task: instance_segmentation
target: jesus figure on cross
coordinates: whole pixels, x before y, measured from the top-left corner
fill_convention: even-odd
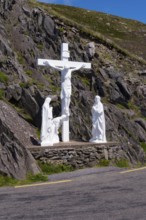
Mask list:
[[[76,67],[69,67],[66,65],[61,67],[54,65],[51,64],[51,62],[47,61],[46,60],[45,65],[49,65],[51,67],[62,72],[61,77],[61,93],[60,95],[62,103],[62,115],[67,114],[69,116],[70,112],[69,114],[69,107],[71,99],[72,88],[71,83],[71,73],[74,71],[76,71],[82,68],[84,68],[84,64],[80,64]]]
[[[68,49],[68,44],[64,43],[62,44],[61,57],[63,59],[59,60],[54,60],[42,59],[38,59],[38,65],[45,66],[49,66],[57,70],[61,71],[61,103],[62,115],[66,115],[66,116],[62,124],[62,141],[64,142],[68,142],[69,140],[69,114],[70,116],[69,108],[72,90],[71,83],[71,73],[82,68],[86,69],[90,69],[91,67],[91,63],[78,62],[68,61],[69,56],[70,57]]]

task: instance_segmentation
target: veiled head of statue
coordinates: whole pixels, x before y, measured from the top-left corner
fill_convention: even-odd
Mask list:
[[[48,96],[45,101],[46,102],[50,103],[51,102],[51,98]]]
[[[95,98],[95,102],[97,103],[101,100],[100,96],[97,95]]]

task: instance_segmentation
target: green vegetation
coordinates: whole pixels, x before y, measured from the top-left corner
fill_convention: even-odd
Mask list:
[[[50,84],[49,87],[49,89],[54,93],[56,93],[61,90],[60,89],[58,86]]]
[[[118,104],[115,105],[120,109],[124,109],[127,108],[123,105],[118,103]]]
[[[30,123],[34,122],[33,121],[32,117],[25,111],[26,110],[15,105],[12,105],[15,109],[24,119]]]
[[[117,160],[115,163],[116,166],[122,168],[126,168],[130,167],[129,162],[125,159],[119,159],[121,160]]]
[[[47,175],[56,173],[67,172],[73,171],[74,169],[73,167],[61,164],[57,164],[55,165],[51,164],[43,163],[39,161],[38,160],[38,165],[39,165],[42,171],[43,172],[35,175],[32,175],[30,172],[27,176],[26,179],[22,180],[18,180],[11,177],[5,176],[0,175],[0,187],[5,186],[9,186],[24,185],[39,182],[43,182],[48,181],[48,176],[45,175]]]
[[[17,53],[17,56],[18,62],[22,65],[26,64],[25,63],[25,61],[23,57],[20,53]]]
[[[1,101],[4,97],[4,90],[2,89],[0,89],[0,99]]]
[[[36,132],[37,136],[40,141],[41,134],[41,131],[38,127],[36,130]]]
[[[88,78],[82,77],[80,77],[80,79],[85,86],[90,86],[90,82]]]
[[[126,55],[143,63],[146,64],[145,57],[146,59],[146,54],[145,50],[143,46],[146,42],[145,33],[146,29],[146,25],[140,22],[133,20],[122,18],[117,16],[113,16],[109,14],[102,13],[94,11],[84,10],[84,9],[67,6],[52,4],[40,3],[34,0],[29,0],[30,4],[34,7],[38,6],[44,9],[53,15],[59,17],[59,19],[66,23],[67,25],[75,27],[80,30],[80,32],[85,34],[93,37],[110,48],[115,48],[119,52],[124,55]]]
[[[40,89],[44,89],[44,84],[36,80],[31,78],[31,79],[26,82],[22,82],[19,84],[21,88],[26,88],[27,89],[31,86],[35,85]]]
[[[70,172],[74,170],[75,169],[71,166],[62,164],[56,164],[56,165],[49,163],[43,163],[39,161],[38,160],[38,165],[39,165],[41,169],[44,174],[49,174],[47,175],[51,174],[65,172]]]
[[[19,180],[6,176],[0,176],[0,187],[5,186],[10,186],[23,185],[39,182],[43,182],[48,181],[48,177],[40,173],[41,174],[31,175],[33,174],[28,174],[26,179],[24,180]]]
[[[4,72],[0,71],[0,82],[3,82],[1,83],[7,84],[9,78],[8,77]]]
[[[18,185],[31,184],[29,183],[43,182],[48,181],[48,177],[45,175],[41,173],[35,175],[29,174],[28,173],[26,180],[24,180],[18,181]]]
[[[103,159],[101,160],[100,160],[98,165],[96,166],[99,167],[105,167],[109,166],[110,162],[109,160]]]
[[[23,83],[22,81],[20,84],[19,84],[21,88],[28,88],[33,85],[35,84],[36,86],[36,81],[32,79],[31,79],[28,81]]]
[[[128,104],[128,108],[133,110],[137,113],[141,112],[140,111],[139,106],[134,103],[135,102],[129,101]]]
[[[40,90],[43,90],[45,87],[46,86],[42,83],[37,81],[35,83]]]
[[[17,182],[17,180],[10,177],[4,176],[0,176],[0,187],[3,186],[14,186]]]
[[[59,27],[58,29],[61,33],[62,31],[63,33],[64,29],[63,27]]]
[[[145,151],[143,152],[146,152],[146,143],[145,142],[141,142],[140,144],[141,148]]]
[[[114,162],[109,160],[103,159],[101,160],[100,160],[97,166],[98,167],[106,167],[110,165],[111,163],[114,167],[115,166],[122,168],[129,168],[130,166],[128,160],[124,159],[117,160]]]
[[[33,73],[32,70],[27,70],[26,73],[28,76],[32,76]]]
[[[42,45],[44,44],[37,44],[37,48],[42,51],[43,51],[44,46]]]

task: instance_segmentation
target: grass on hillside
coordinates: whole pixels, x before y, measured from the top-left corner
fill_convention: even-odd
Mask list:
[[[0,71],[0,82],[6,84],[7,84],[9,78],[8,77],[4,72]]]
[[[3,100],[4,99],[4,95],[5,93],[3,89],[0,89],[0,100]]]
[[[144,151],[146,154],[146,143],[145,142],[141,142],[140,145],[141,147]]]
[[[146,62],[142,57],[146,58],[146,53],[144,47],[146,43],[145,32],[146,34],[146,25],[140,22],[133,20],[127,19],[112,15],[99,12],[86,10],[79,8],[68,6],[52,4],[40,3],[35,0],[28,0],[33,6],[37,6],[48,11],[48,13],[60,18],[62,20],[68,25],[73,26],[77,28],[82,32],[86,33],[88,35],[92,36],[100,42],[111,48],[115,48],[119,52],[132,58],[135,59],[144,64],[146,64]]]

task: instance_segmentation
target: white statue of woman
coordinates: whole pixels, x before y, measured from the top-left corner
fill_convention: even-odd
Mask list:
[[[92,139],[91,137],[90,142],[99,143],[105,143],[106,141],[106,132],[105,121],[104,110],[103,105],[100,100],[100,96],[96,96],[95,99],[94,106],[93,104],[92,111]]]
[[[62,117],[57,117],[53,119],[52,110],[54,108],[50,107],[51,98],[49,97],[48,96],[45,100],[45,101],[42,108],[42,118],[41,135],[41,146],[45,147],[46,146],[53,146],[53,144],[58,143],[59,143],[59,138],[58,131],[63,121],[67,119],[65,118],[69,116],[67,114],[60,116]]]
[[[41,135],[41,146],[50,146],[48,145],[52,146],[53,144],[53,137],[52,124],[53,126],[52,119],[53,119],[52,112],[52,107],[50,107],[51,98],[49,97],[48,96],[45,100],[45,101],[42,108],[42,118]]]

